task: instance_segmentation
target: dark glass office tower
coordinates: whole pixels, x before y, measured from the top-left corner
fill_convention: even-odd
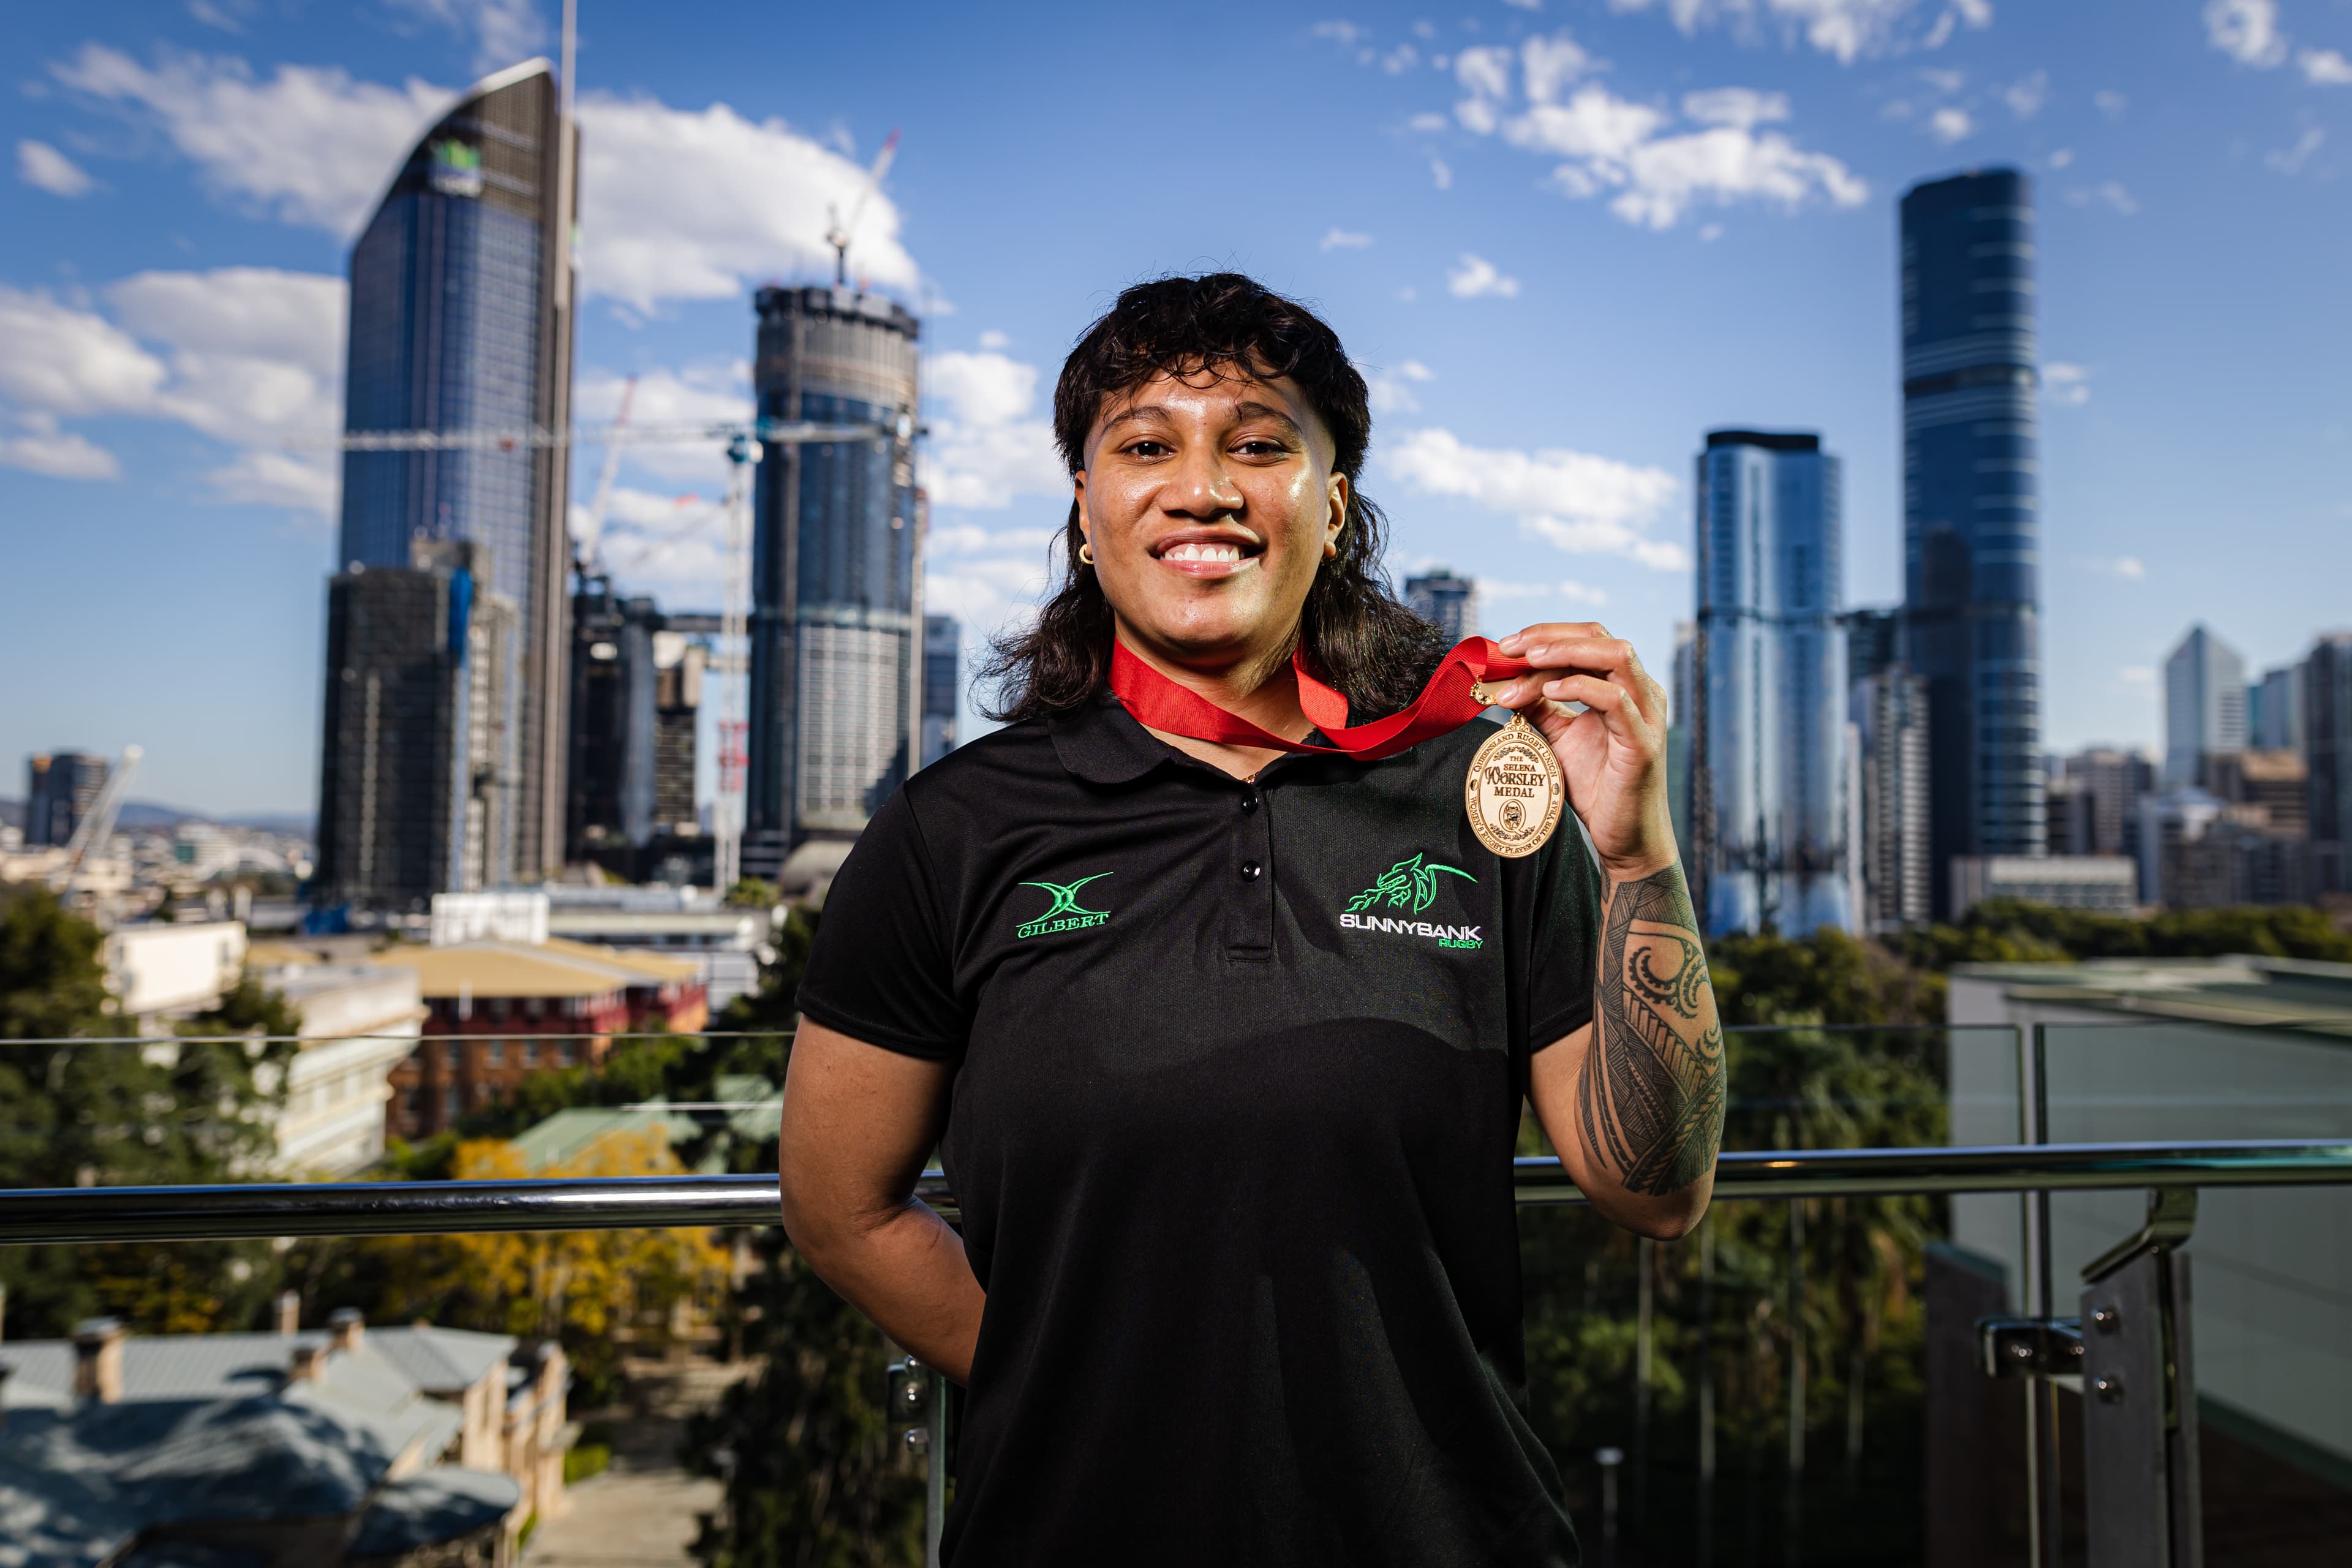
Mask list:
[[[917,755],[921,648],[917,583],[921,528],[911,448],[917,394],[917,320],[892,301],[845,288],[767,288],[757,292],[758,331],[754,379],[761,417],[872,426],[873,437],[833,442],[765,444],[754,492],[749,762],[742,873],[774,879],[793,849],[807,840],[851,840],[907,774]]]
[[[562,120],[557,83],[548,61],[534,60],[483,79],[417,142],[352,252],[346,419],[349,431],[558,431],[568,424],[572,345],[571,235],[577,170],[575,133]],[[348,452],[345,458],[339,566],[408,568],[415,540],[474,543],[477,587],[512,600],[519,613],[499,720],[514,736],[511,834],[484,849],[488,885],[535,879],[563,852],[564,689],[568,676],[565,519],[568,447],[519,444],[508,448]]]
[[[1900,202],[1905,449],[1906,637],[1909,664],[1928,682],[1931,792],[1930,871],[1936,912],[1948,913],[1953,857],[2042,854],[2045,848],[2038,626],[2038,429],[2032,217],[2029,180],[2014,170],[1990,170],[1915,186]]]

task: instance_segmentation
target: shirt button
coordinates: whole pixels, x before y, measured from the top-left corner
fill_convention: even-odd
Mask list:
[[[1261,876],[1262,868],[1260,863],[1255,860],[1247,860],[1241,863],[1239,869],[1240,877],[1246,882],[1254,882]]]
[[[1244,794],[1240,798],[1240,808],[1245,812],[1255,812],[1259,803],[1257,795],[1254,790]]]

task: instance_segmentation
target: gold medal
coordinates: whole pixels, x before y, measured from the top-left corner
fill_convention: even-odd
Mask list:
[[[1480,746],[1473,757],[1465,783],[1465,809],[1471,827],[1485,847],[1504,858],[1523,858],[1539,849],[1557,829],[1566,795],[1564,777],[1557,759],[1544,737],[1516,710],[1507,724]],[[1485,700],[1484,686],[1474,688],[1474,697]]]

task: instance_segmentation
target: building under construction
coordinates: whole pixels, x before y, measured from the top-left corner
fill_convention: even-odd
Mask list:
[[[916,319],[893,301],[844,287],[770,288],[759,290],[755,387],[761,417],[873,426],[873,439],[765,446],[753,500],[748,784],[741,865],[744,875],[775,879],[800,844],[853,839],[920,756],[921,622],[918,574],[922,521],[913,472],[912,442],[918,396]]]
[[[436,892],[479,889],[504,882],[520,816],[518,741],[507,700],[520,617],[513,600],[495,591],[485,547],[462,541],[418,540],[404,570],[356,564],[330,583],[327,686],[314,902],[393,912],[423,912]]]
[[[673,626],[650,598],[618,596],[605,575],[583,574],[573,599],[567,855],[569,862],[596,864],[630,880],[661,879],[664,862],[683,856],[689,874],[709,858],[710,845],[698,819],[696,797],[697,728],[704,698],[707,651],[699,643]]]

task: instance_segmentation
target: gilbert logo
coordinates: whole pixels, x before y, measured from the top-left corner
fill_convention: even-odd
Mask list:
[[[1052,895],[1053,903],[1044,913],[1016,927],[1015,939],[1025,939],[1045,934],[1091,928],[1106,923],[1109,912],[1082,908],[1076,895],[1087,885],[1114,873],[1095,873],[1066,885],[1040,881],[1023,881],[1018,886],[1036,888]]]
[[[1442,948],[1475,949],[1483,945],[1480,929],[1364,914],[1365,910],[1384,907],[1418,914],[1435,900],[1440,873],[1475,882],[1474,875],[1458,868],[1426,860],[1418,853],[1396,863],[1366,889],[1351,898],[1339,921],[1342,928],[1420,936],[1435,940]]]

